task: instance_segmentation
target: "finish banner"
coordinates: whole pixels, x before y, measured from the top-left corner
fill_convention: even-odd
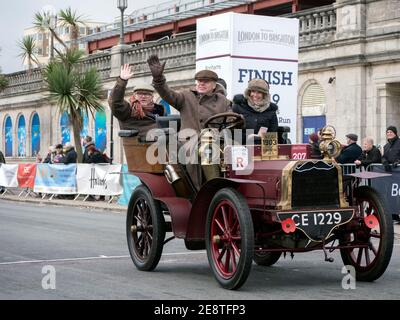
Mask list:
[[[290,126],[289,137],[294,144],[296,139],[297,105],[297,92],[299,37],[299,20],[294,18],[286,18],[234,13],[230,12],[203,18],[197,19],[196,34],[196,71],[207,69],[215,72],[226,81],[228,98],[232,99],[236,94],[243,94],[250,80],[257,78],[266,80],[270,86],[271,101],[277,104],[279,108],[277,114],[279,126]]]
[[[17,172],[18,174],[18,164],[1,164],[0,167],[0,186],[2,186],[8,188],[18,187]]]
[[[34,189],[36,170],[36,164],[19,164],[18,167],[18,174],[17,178],[18,182],[18,186],[21,188],[29,188]]]
[[[123,190],[120,182],[121,170],[121,164],[114,165],[104,164],[79,164],[77,171],[77,191],[79,194],[98,195],[106,195],[110,196],[122,194]]]
[[[35,184],[34,188],[34,192],[53,194],[76,194],[77,189],[76,186],[76,172],[77,164],[38,164],[37,166]]]

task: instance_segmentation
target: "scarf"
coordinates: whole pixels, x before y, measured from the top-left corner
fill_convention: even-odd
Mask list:
[[[246,89],[245,93],[245,97],[247,101],[249,106],[255,111],[261,113],[267,110],[270,104],[270,96],[265,94],[264,95],[264,99],[262,99],[259,103],[255,104],[252,100],[249,95],[250,91]]]

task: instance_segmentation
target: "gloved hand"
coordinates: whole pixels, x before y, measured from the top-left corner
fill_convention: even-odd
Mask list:
[[[166,62],[160,63],[160,61],[157,55],[151,55],[148,59],[147,61],[154,80],[156,81],[162,79],[162,77]]]

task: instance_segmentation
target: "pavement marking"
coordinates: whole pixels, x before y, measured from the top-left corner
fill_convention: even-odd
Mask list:
[[[61,262],[68,262],[79,261],[94,260],[111,259],[115,259],[130,258],[130,256],[128,255],[116,256],[110,256],[100,255],[98,256],[92,257],[70,258],[59,259],[39,260],[15,261],[13,262],[2,262],[1,261],[0,266],[5,265],[16,265],[25,264],[40,263]],[[194,252],[190,251],[186,252],[168,253],[163,254],[162,256],[188,255],[194,254],[205,253],[204,249],[203,251],[198,251]]]

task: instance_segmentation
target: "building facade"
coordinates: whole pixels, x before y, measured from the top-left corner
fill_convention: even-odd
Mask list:
[[[338,139],[344,143],[346,133],[357,133],[359,137],[372,136],[377,144],[384,144],[386,127],[390,125],[400,126],[400,2],[396,0],[338,0],[333,4],[300,11],[286,16],[298,18],[300,23],[298,96],[297,103],[297,142],[301,143],[306,136],[327,123],[336,127]],[[34,161],[36,152],[45,155],[48,146],[65,141],[73,134],[67,120],[48,100],[40,70],[36,69],[29,75],[25,71],[6,75],[10,83],[0,94],[0,123],[1,127],[0,146],[9,162],[20,162]],[[167,59],[165,73],[169,85],[174,88],[188,87],[194,83],[196,36],[195,32],[187,32],[159,41],[148,41],[131,47],[125,51],[124,60],[134,66],[135,77],[129,81],[126,97],[130,96],[136,82],[151,82],[151,77],[146,61],[149,55],[155,53],[162,59]],[[112,51],[88,55],[82,66],[95,66],[100,73],[103,83],[105,113],[89,117],[83,133],[94,137],[98,145],[109,151],[111,119],[107,101],[107,95],[119,73],[121,48],[115,46]],[[124,154],[117,134],[119,129],[118,121],[114,120],[113,133],[115,162],[125,163]]]

